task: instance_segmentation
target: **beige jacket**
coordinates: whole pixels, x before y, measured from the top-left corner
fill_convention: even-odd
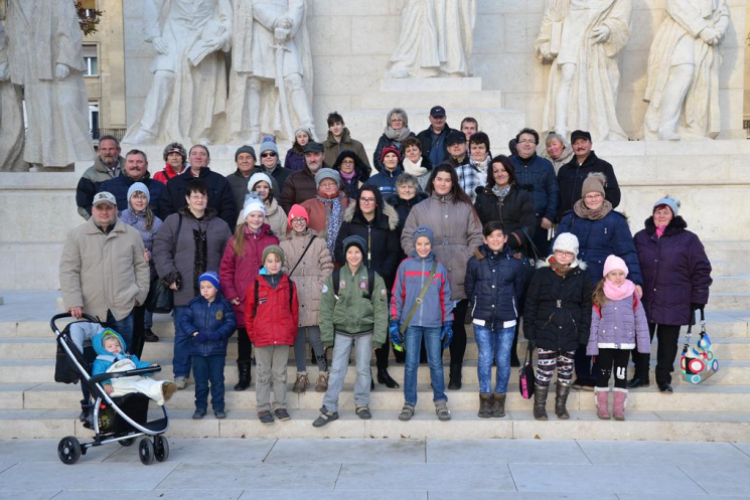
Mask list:
[[[299,327],[319,326],[319,311],[322,287],[327,277],[331,275],[334,267],[331,255],[327,247],[325,239],[318,235],[313,241],[304,258],[299,264],[291,277],[292,281],[296,284],[300,307],[299,312]],[[280,245],[285,255],[285,262],[283,268],[283,272],[288,275],[300,259],[312,236],[318,234],[309,229],[300,234],[290,230],[288,238],[281,241]]]
[[[117,219],[114,227],[108,234],[104,234],[91,220],[73,229],[68,233],[61,256],[59,272],[64,305],[68,309],[75,307],[83,307],[84,312],[105,321],[109,310],[118,322],[131,313],[136,301],[143,305],[148,294],[150,283],[149,265],[144,258],[144,247],[140,232]]]

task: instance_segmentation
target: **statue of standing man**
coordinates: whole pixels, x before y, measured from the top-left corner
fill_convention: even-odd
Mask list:
[[[721,119],[719,101],[719,69],[721,58],[719,45],[730,24],[729,11],[725,0],[666,0],[667,16],[661,25],[652,44],[648,62],[648,82],[644,98],[649,104],[644,123],[644,139],[649,140],[670,140],[716,138],[721,128]]]
[[[617,57],[629,41],[632,0],[551,0],[545,13],[535,47],[540,58],[551,63],[543,120],[543,131],[554,131],[566,138],[571,129],[589,130],[594,141],[609,140],[628,140],[617,119],[616,108],[620,76]]]
[[[259,143],[262,133],[293,140],[296,128],[306,128],[314,132],[312,112],[312,89],[313,77],[312,58],[308,33],[306,27],[306,0],[234,0],[233,7],[234,13],[232,59],[230,79],[230,109],[228,119],[230,131],[230,143]]]
[[[19,87],[10,81],[10,71],[8,65],[7,37],[5,33],[4,25],[0,22],[0,171],[23,171],[29,168],[23,160],[24,134],[24,124],[22,106],[22,95]]]

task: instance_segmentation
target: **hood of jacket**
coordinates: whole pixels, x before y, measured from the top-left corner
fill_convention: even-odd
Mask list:
[[[205,211],[204,216],[201,220],[203,221],[207,221],[217,217],[218,213],[217,210],[211,207],[207,207]],[[185,216],[185,217],[193,220],[197,220],[190,210],[188,206],[184,206],[177,210],[179,214]]]
[[[374,220],[372,224],[378,227],[386,230],[393,231],[398,227],[399,218],[396,209],[388,203],[384,202],[381,194],[378,190],[374,190],[377,206]],[[366,225],[370,224],[362,213],[358,202],[354,202],[348,206],[344,214],[344,222],[351,223],[356,223]]]
[[[329,129],[327,136],[326,142],[332,145],[351,143],[351,139],[350,132],[347,127],[344,127],[342,133],[340,142],[336,141],[336,140],[332,132]]]
[[[92,338],[92,345],[97,355],[112,356],[112,354],[105,349],[103,343],[109,337],[115,337],[119,340],[122,351],[123,354],[127,352],[127,346],[121,335],[117,332],[109,328],[104,328]]]
[[[397,194],[389,196],[389,198],[385,201],[392,206],[397,207],[401,206],[412,207],[417,204],[429,198],[429,197],[425,192],[421,191],[417,191],[416,196],[409,200],[405,200],[399,197]]]
[[[670,222],[665,229],[664,236],[669,236],[681,233],[687,229],[687,224],[681,216],[675,216]],[[656,227],[653,216],[652,216],[645,220],[645,230],[649,236],[653,236],[656,232]]]
[[[370,170],[353,150],[344,149],[337,157],[332,168],[335,170],[340,172],[340,168],[342,163],[345,158],[353,158],[355,165],[355,169],[356,179],[365,183],[370,177]],[[344,182],[343,176],[341,181]]]

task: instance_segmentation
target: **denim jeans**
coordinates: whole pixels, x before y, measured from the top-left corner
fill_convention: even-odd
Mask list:
[[[447,401],[443,371],[442,356],[443,351],[440,338],[442,328],[410,327],[405,331],[405,346],[406,352],[404,386],[405,402],[415,406],[417,402],[417,376],[420,360],[420,349],[423,337],[424,338],[430,372],[431,385],[433,390],[433,401]]]
[[[195,405],[196,409],[206,409],[210,382],[211,399],[212,407],[214,411],[224,410],[225,406],[224,397],[225,393],[224,378],[225,356],[221,355],[203,356],[191,355],[195,381]]]
[[[110,310],[107,313],[107,319],[104,325],[114,330],[120,334],[127,346],[128,353],[132,347],[134,322],[133,311],[132,311],[124,318],[120,320],[115,320]]]
[[[189,377],[191,368],[190,351],[190,334],[193,332],[183,332],[179,325],[181,315],[187,311],[187,306],[175,306],[173,310],[175,336],[174,341],[173,359],[172,361],[173,365],[174,377]]]
[[[515,331],[515,327],[491,329],[474,324],[474,334],[478,349],[478,376],[480,393],[487,394],[492,392],[491,383],[492,364],[494,359],[496,366],[496,373],[495,392],[502,394],[506,393],[510,374],[510,355]]]
[[[355,351],[355,362],[357,374],[354,386],[354,399],[356,407],[368,406],[370,399],[371,371],[370,364],[372,356],[372,333],[358,334],[353,336],[335,333],[335,337],[328,388],[323,398],[323,405],[330,412],[338,412],[338,405],[339,395],[343,388],[352,347]]]

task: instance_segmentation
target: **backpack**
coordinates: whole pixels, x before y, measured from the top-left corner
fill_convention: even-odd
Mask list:
[[[637,309],[639,301],[639,300],[636,293],[633,293],[632,298],[633,296],[633,312],[635,313]],[[602,318],[601,308],[597,305],[593,305],[594,310],[596,311],[600,319]]]
[[[339,295],[340,276],[340,268],[336,268],[333,272],[332,278],[334,295],[337,296]],[[368,268],[367,270],[368,274],[368,291],[370,298],[372,298],[374,289],[375,274],[372,269]]]
[[[257,316],[258,302],[258,287],[259,289],[258,280],[263,278],[256,276],[254,283],[254,308],[252,317],[254,318]],[[292,310],[293,299],[294,289],[294,283],[289,279],[290,286],[289,301],[289,306],[291,312]]]

